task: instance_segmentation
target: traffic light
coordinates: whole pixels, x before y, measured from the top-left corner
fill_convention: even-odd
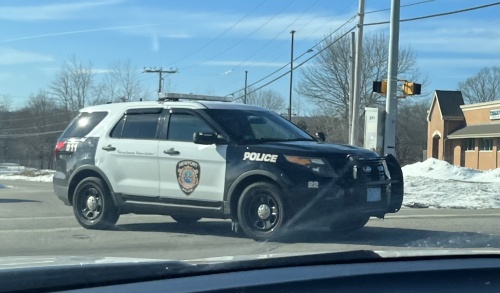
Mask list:
[[[387,81],[374,81],[373,84],[373,92],[375,92],[381,94],[386,94],[387,92]]]
[[[421,93],[421,84],[409,82],[405,82],[403,85],[402,89],[405,96],[420,95]]]

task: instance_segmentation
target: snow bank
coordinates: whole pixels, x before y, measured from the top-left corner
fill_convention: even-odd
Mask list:
[[[5,174],[0,175],[0,180],[22,180],[26,181],[47,182],[52,182],[53,180],[53,174],[56,172],[53,170],[36,170],[34,171],[27,171],[19,173],[15,173]]]
[[[445,161],[430,158],[425,161],[405,166],[402,168],[404,176],[418,176],[436,179],[453,180],[476,182],[493,182],[500,183],[500,168],[487,171],[483,171],[457,166],[452,165]]]
[[[500,208],[500,168],[487,171],[481,171],[452,165],[444,161],[431,158],[425,161],[406,166],[402,168],[405,182],[405,193],[403,205],[407,207],[453,208],[475,208],[479,209],[492,208]]]

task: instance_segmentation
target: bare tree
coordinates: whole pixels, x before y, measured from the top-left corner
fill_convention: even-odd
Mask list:
[[[6,94],[5,94],[1,96],[0,101],[0,112],[10,112],[12,107],[12,99],[10,95]]]
[[[12,100],[10,96],[6,94],[1,96],[0,103],[0,134],[5,135],[10,134],[10,122],[9,118],[12,104]],[[9,139],[0,138],[0,155],[3,160],[9,159],[11,147],[11,143]]]
[[[349,38],[344,37],[319,54],[315,62],[301,70],[300,81],[296,89],[298,93],[312,102],[319,108],[346,121],[348,116],[350,61],[350,45]],[[363,57],[361,79],[361,90],[360,117],[364,115],[363,107],[373,107],[385,105],[385,97],[372,92],[372,82],[387,79],[388,57],[388,37],[384,34],[368,34],[364,36],[363,49]],[[416,63],[416,55],[410,47],[400,48],[399,57],[398,77],[425,84],[426,80],[422,78]],[[318,50],[325,48],[340,36],[336,35],[328,38],[318,45]]]
[[[458,86],[458,90],[460,90],[466,102],[471,103],[476,103],[492,101],[500,99],[500,68],[496,66],[492,66],[491,68],[487,67],[482,68],[478,73],[473,76],[468,78],[463,82],[459,82]]]
[[[76,111],[92,103],[91,98],[91,91],[93,84],[94,73],[92,70],[92,65],[90,62],[86,65],[82,64],[82,62],[78,60],[76,54],[72,54],[56,75],[50,86],[50,88],[57,101],[68,111]]]
[[[143,87],[140,82],[139,77],[140,72],[138,68],[132,65],[130,59],[125,60],[127,61],[115,61],[110,67],[110,71],[105,78],[105,83],[112,102],[114,101],[115,97],[124,102],[133,101],[133,100],[137,101],[141,99],[147,99],[148,93]]]
[[[428,102],[421,101],[417,102],[413,102],[408,100],[405,100],[398,103],[398,108],[396,134],[396,156],[400,164],[404,165],[423,160],[423,151],[426,147],[427,141],[427,111],[429,107]]]
[[[25,148],[26,155],[29,156],[35,155],[35,157],[39,162],[39,168],[44,169],[44,162],[49,162],[45,165],[50,169],[53,156],[52,152],[55,142],[57,134],[51,135],[47,135],[44,133],[49,132],[55,128],[60,129],[63,125],[54,125],[55,120],[50,117],[58,112],[56,101],[52,98],[48,92],[44,90],[40,90],[36,95],[31,94],[26,106],[22,110],[26,116],[31,115],[29,116],[36,117],[31,120],[24,120],[25,122],[22,128],[18,128],[18,131],[23,131],[26,133],[40,134],[29,136],[23,139],[23,144]]]
[[[247,91],[252,93],[248,94],[247,93],[246,103],[252,105],[268,109],[277,113],[281,113],[282,111],[286,110],[285,102],[283,96],[279,93],[275,91],[270,89],[266,90],[260,90],[253,92],[252,91],[252,88],[248,88]],[[245,92],[241,91],[242,92],[238,92],[237,96],[243,96]],[[243,102],[243,97],[238,101]]]

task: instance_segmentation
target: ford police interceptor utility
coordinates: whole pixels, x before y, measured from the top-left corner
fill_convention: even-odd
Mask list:
[[[380,157],[374,152],[353,146],[325,143],[323,134],[319,133],[317,138],[312,137],[287,120],[275,113],[255,106],[217,101],[214,97],[177,94],[166,94],[164,98],[154,102],[136,102],[105,104],[82,109],[60,137],[55,148],[56,168],[53,183],[55,193],[67,205],[72,205],[76,219],[84,227],[90,229],[107,229],[116,224],[120,215],[129,213],[169,215],[179,223],[188,224],[203,218],[231,219],[235,230],[240,230],[253,239],[264,240],[276,235],[285,225],[310,220],[329,225],[335,233],[362,228],[371,216],[380,217],[400,210],[403,198],[403,179],[400,166],[393,156]]]

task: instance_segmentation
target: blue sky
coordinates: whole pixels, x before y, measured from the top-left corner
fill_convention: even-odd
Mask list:
[[[179,69],[179,73],[169,77],[177,92],[225,95],[244,86],[244,71],[249,70],[249,84],[286,64],[290,58],[290,30],[295,29],[295,57],[306,51],[325,35],[357,13],[358,0],[326,0],[294,1],[290,0],[218,1],[165,1],[99,0],[77,1],[5,1],[0,1],[0,94],[11,94],[16,108],[26,102],[28,95],[48,85],[54,74],[71,53],[76,53],[79,59],[92,62],[98,80],[111,61],[129,59],[140,68],[152,66]],[[458,83],[485,66],[500,65],[500,38],[499,5],[485,9],[425,20],[401,23],[400,45],[410,44],[418,56],[418,63],[422,72],[428,75],[430,81],[429,90],[442,89],[455,89]],[[490,3],[494,0],[438,0],[401,9],[401,19],[462,9]],[[366,0],[366,12],[390,7],[390,0]],[[365,23],[389,20],[389,11],[367,14]],[[233,25],[248,13],[248,16],[211,44],[180,61],[175,62],[210,41]],[[142,83],[153,91],[157,86],[157,75],[141,74]],[[285,78],[268,86],[287,96],[289,79]],[[366,28],[367,32],[377,31],[389,32],[389,24]],[[418,2],[422,0],[401,0],[402,5]],[[214,57],[231,46],[226,52]]]

